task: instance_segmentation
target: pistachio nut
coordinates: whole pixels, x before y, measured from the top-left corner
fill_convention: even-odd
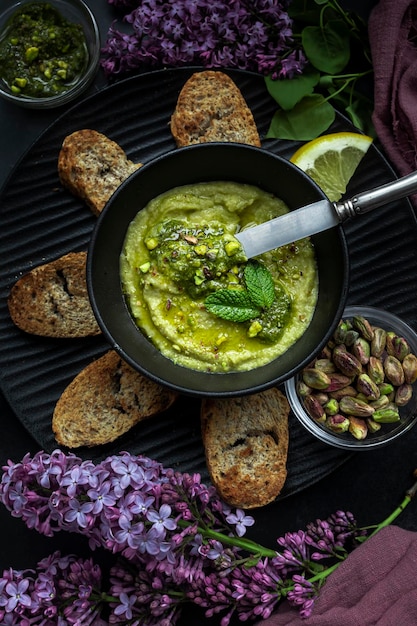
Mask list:
[[[407,383],[404,383],[398,387],[395,394],[394,403],[398,406],[405,406],[411,399],[413,393],[413,389],[411,385]]]
[[[361,400],[367,403],[371,403],[370,402],[366,396],[362,393],[358,392],[356,396],[356,399]]]
[[[315,396],[322,406],[327,403],[329,399],[329,395],[326,392],[322,391],[316,391],[314,394]]]
[[[333,398],[331,399],[330,399],[323,405],[326,415],[331,416],[333,416],[337,414],[339,410],[339,404],[337,400]]]
[[[371,401],[370,404],[375,410],[382,408],[383,408],[389,405],[390,401],[387,395],[380,395],[378,399],[374,401]]]
[[[349,329],[349,327],[346,321],[342,320],[341,320],[338,325],[335,331],[334,330],[333,338],[336,344],[340,344],[345,342],[346,333]]]
[[[381,425],[377,422],[371,417],[365,419],[367,425],[368,431],[369,433],[373,434],[377,432],[381,429]]]
[[[325,411],[320,403],[314,395],[315,394],[310,394],[305,397],[303,402],[305,410],[309,415],[311,417],[316,421],[320,422],[324,422],[326,418]]]
[[[398,408],[392,402],[388,406],[378,410],[373,413],[372,418],[378,423],[393,423],[399,421],[400,417]]]
[[[362,337],[358,337],[352,345],[352,351],[353,355],[357,358],[362,365],[366,365],[369,361],[370,355],[370,344],[367,340]]]
[[[354,345],[355,341],[359,338],[359,333],[356,331],[352,330],[348,330],[345,335],[345,342],[344,340],[345,345],[349,347]]]
[[[352,416],[349,420],[349,431],[357,440],[361,440],[365,439],[368,433],[368,428],[365,420]]]
[[[379,327],[374,327],[373,330],[374,335],[371,341],[371,355],[378,358],[381,357],[385,349],[386,343],[386,336],[387,334],[385,330]]]
[[[347,347],[343,344],[339,344],[334,348],[332,357],[334,362],[336,366],[341,372],[347,376],[356,376],[362,372],[362,365],[358,359],[345,348]]]
[[[378,385],[380,392],[381,395],[384,395],[388,397],[394,393],[394,386],[390,383],[389,383],[385,381],[384,382]]]
[[[312,388],[304,383],[304,381],[300,380],[298,380],[297,385],[297,392],[299,396],[304,397],[312,392]]]
[[[315,361],[314,368],[315,366],[315,368],[325,372],[326,373],[332,373],[336,371],[336,369],[335,365],[331,359],[329,358],[320,358]]]
[[[327,389],[329,386],[331,381],[328,375],[324,372],[313,367],[305,368],[302,373],[302,379],[305,384],[314,389],[321,390]]]
[[[383,365],[386,378],[395,386],[399,386],[404,383],[405,378],[404,375],[404,371],[401,363],[396,357],[392,355],[388,355],[384,361]]]
[[[376,411],[371,405],[364,401],[359,399],[346,396],[340,399],[339,406],[340,412],[350,416],[353,416],[365,418],[371,416]]]
[[[367,401],[372,401],[377,400],[380,396],[380,391],[376,383],[366,374],[362,374],[357,377],[356,386],[358,391],[366,397]]]
[[[380,384],[384,382],[385,376],[384,368],[382,362],[377,356],[371,355],[367,367],[367,371],[369,376],[376,384]]]
[[[374,334],[373,328],[370,323],[365,317],[361,316],[354,316],[352,319],[352,324],[355,329],[360,333],[362,337],[369,341],[372,341]]]
[[[332,348],[327,344],[328,345],[324,346],[320,353],[318,358],[322,359],[327,359],[331,360],[332,350]]]
[[[356,397],[357,393],[357,390],[351,385],[347,385],[347,386],[330,392],[329,395],[330,397],[335,399],[339,401],[341,398],[345,396]]]
[[[352,381],[352,377],[341,374],[336,373],[328,375],[330,380],[329,386],[325,390],[330,393],[340,389],[347,387]]]
[[[413,384],[417,379],[417,357],[412,353],[407,354],[402,362],[402,365],[404,373],[405,381],[409,384]]]
[[[394,356],[401,362],[410,352],[410,348],[408,343],[405,338],[397,335],[395,333],[389,332],[387,336],[386,348],[389,355]]]
[[[334,432],[339,433],[347,432],[349,429],[350,420],[346,416],[339,414],[334,414],[336,415],[329,416],[326,421],[326,426]]]

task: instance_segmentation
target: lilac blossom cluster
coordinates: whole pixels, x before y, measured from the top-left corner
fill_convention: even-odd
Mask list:
[[[107,75],[124,75],[140,69],[201,65],[207,68],[235,68],[257,72],[275,78],[291,78],[301,73],[306,63],[302,49],[294,44],[291,20],[287,12],[289,0],[140,0],[107,0],[124,13],[123,21],[129,25],[128,29],[119,30],[114,23],[108,31],[107,40],[103,50],[102,66]]]
[[[23,519],[27,526],[49,536],[61,530],[87,535],[91,549],[103,547],[115,554],[118,560],[110,570],[110,589],[102,592],[100,569],[90,561],[56,555],[39,564],[38,572],[7,570],[0,579],[0,622],[6,624],[40,624],[44,626],[78,624],[100,626],[105,623],[156,626],[171,626],[177,622],[183,604],[188,601],[200,607],[208,618],[221,613],[221,626],[227,626],[235,613],[241,621],[268,618],[282,598],[286,598],[305,617],[310,615],[326,571],[321,563],[322,559],[343,560],[362,536],[351,513],[338,512],[324,521],[318,520],[302,531],[286,534],[278,539],[276,550],[266,548],[243,536],[255,520],[241,509],[233,510],[220,500],[214,487],[202,484],[199,476],[176,472],[144,456],[134,456],[126,452],[109,457],[100,463],[82,460],[75,455],[56,450],[51,454],[40,452],[4,467],[0,488],[0,499],[13,516]],[[107,611],[107,622],[102,621],[102,611]]]
[[[0,581],[0,623],[6,626],[18,625],[22,626],[39,625],[46,626],[74,624],[105,626],[106,622],[100,618],[101,602],[101,570],[91,559],[83,560],[72,555],[64,557],[58,551],[38,563],[37,570],[5,570]]]

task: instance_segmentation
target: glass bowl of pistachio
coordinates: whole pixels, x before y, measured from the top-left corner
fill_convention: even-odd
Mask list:
[[[417,423],[417,334],[409,325],[395,315],[379,308],[360,306],[350,306],[345,309],[343,316],[331,338],[317,357],[296,376],[285,382],[286,393],[293,412],[304,427],[324,443],[343,449],[367,450],[386,445],[408,432]]]

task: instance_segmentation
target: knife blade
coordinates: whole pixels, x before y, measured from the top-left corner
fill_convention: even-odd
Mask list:
[[[297,209],[261,224],[241,231],[235,235],[242,246],[247,258],[253,258],[263,253],[336,226],[341,222],[332,202],[324,199]]]
[[[404,198],[417,192],[417,170],[410,174],[370,190],[359,193],[355,196],[341,202],[334,202],[324,199],[291,211],[281,216],[258,225],[241,231],[235,235],[241,244],[247,258],[252,258],[268,251],[337,226],[349,218],[364,214],[389,202]]]

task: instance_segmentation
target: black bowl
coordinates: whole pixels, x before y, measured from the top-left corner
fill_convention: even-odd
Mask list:
[[[216,396],[229,397],[253,393],[281,383],[290,378],[309,363],[329,339],[343,313],[347,296],[349,267],[347,247],[342,227],[336,227],[313,236],[319,276],[318,300],[311,323],[301,338],[282,355],[266,365],[244,372],[210,373],[193,370],[176,364],[164,356],[142,333],[135,323],[127,307],[122,289],[119,270],[119,260],[128,226],[135,216],[150,200],[172,188],[187,184],[219,180],[240,182],[258,186],[284,200],[291,210],[326,197],[319,187],[297,167],[286,160],[260,148],[232,143],[207,143],[174,150],[156,158],[136,171],[115,192],[100,216],[93,234],[88,255],[87,280],[91,303],[99,324],[110,345],[133,367],[155,381],[183,393],[198,396]]]

